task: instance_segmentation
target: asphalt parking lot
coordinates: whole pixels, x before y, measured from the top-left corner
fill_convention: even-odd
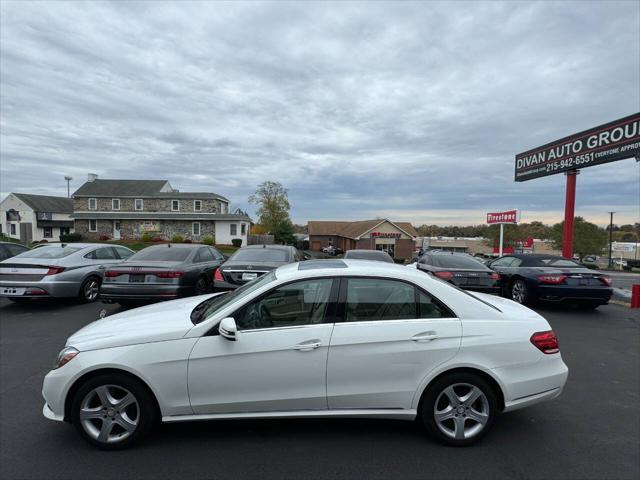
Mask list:
[[[102,452],[87,445],[70,425],[46,421],[41,414],[43,401],[40,392],[43,378],[66,339],[74,331],[96,318],[103,307],[110,313],[120,310],[118,306],[101,304],[79,305],[66,301],[19,306],[0,299],[0,477],[9,479],[46,478],[236,478],[445,478],[574,479],[639,478],[640,469],[640,311],[609,304],[593,312],[540,309],[560,338],[563,357],[571,370],[566,389],[559,399],[498,417],[492,432],[478,445],[464,450],[433,444],[416,424],[401,421],[345,420],[229,421],[163,425],[144,443],[128,451]]]

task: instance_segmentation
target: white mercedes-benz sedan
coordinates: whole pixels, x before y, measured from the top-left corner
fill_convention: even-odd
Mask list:
[[[547,321],[537,313],[508,299],[464,291],[414,269],[382,262],[337,260],[306,261],[281,267],[232,292],[193,297],[135,309],[94,321],[70,337],[44,381],[44,414],[48,419],[71,422],[88,442],[106,450],[126,447],[145,436],[157,421],[169,422],[240,418],[317,417],[361,417],[421,420],[432,437],[446,444],[460,446],[476,443],[488,432],[497,414],[558,397],[567,379],[568,370],[561,357],[558,342]]]

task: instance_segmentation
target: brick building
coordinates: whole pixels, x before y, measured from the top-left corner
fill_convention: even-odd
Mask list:
[[[134,180],[98,179],[97,175],[89,174],[88,181],[73,194],[73,216],[76,232],[81,234],[83,239],[95,240],[105,236],[114,239],[139,239],[146,233],[166,239],[171,239],[173,235],[180,235],[187,240],[200,241],[206,236],[214,236],[217,244],[231,244],[232,239],[242,239],[242,244],[246,246],[251,220],[245,213],[229,213],[229,201],[223,196],[208,192],[178,192],[165,180]]]
[[[387,219],[370,220],[349,222],[343,221],[309,221],[308,225],[310,250],[320,251],[325,246],[332,245],[345,251],[353,249],[375,249],[385,251],[394,258],[399,259],[411,258],[415,248],[415,242],[417,235],[415,228],[409,222],[393,222]]]

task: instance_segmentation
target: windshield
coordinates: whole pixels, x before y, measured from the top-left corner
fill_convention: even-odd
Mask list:
[[[141,260],[150,261],[168,261],[181,262],[186,260],[192,250],[190,248],[170,247],[152,247],[144,249],[128,258],[128,262]]]
[[[64,246],[65,247],[55,246],[47,246],[27,251],[15,256],[14,258],[32,258],[55,259],[62,258],[67,256],[82,249],[82,247]]]
[[[466,269],[484,269],[483,265],[478,261],[473,258],[460,255],[431,255],[432,265],[445,268]]]
[[[287,262],[289,259],[289,253],[287,250],[281,249],[257,248],[259,249],[241,249],[231,256],[229,260],[234,261],[259,262]]]
[[[191,321],[195,324],[200,323],[231,303],[240,299],[276,279],[275,272],[272,271],[228,293],[209,298],[195,307],[191,314]]]

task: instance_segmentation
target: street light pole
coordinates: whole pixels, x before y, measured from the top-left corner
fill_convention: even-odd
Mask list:
[[[73,178],[70,176],[66,176],[64,177],[67,183],[67,198],[70,198],[70,182]]]
[[[610,216],[609,237],[609,265],[608,263],[609,268],[613,268],[612,251],[612,241],[613,221],[613,216],[615,212],[609,212]]]

